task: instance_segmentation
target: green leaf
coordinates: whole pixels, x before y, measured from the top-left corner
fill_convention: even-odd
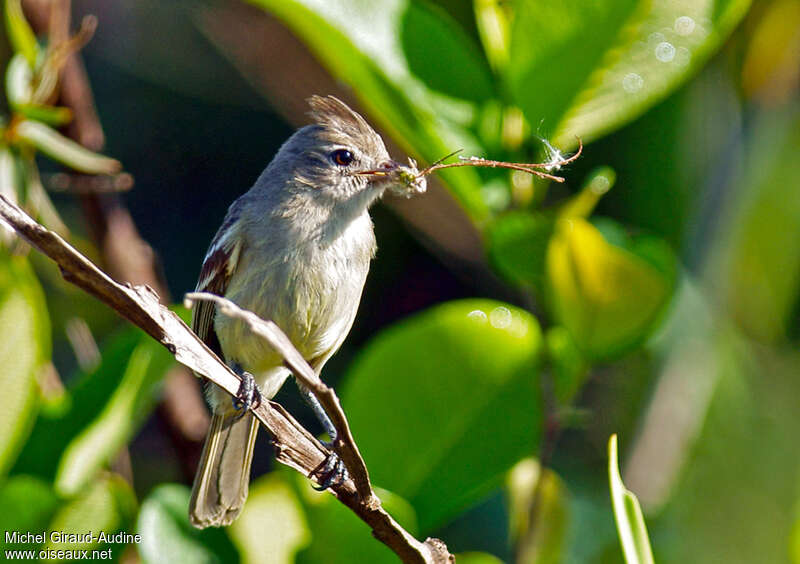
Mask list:
[[[19,104],[16,109],[24,116],[32,120],[41,122],[58,127],[65,125],[72,121],[73,116],[71,109],[64,107],[46,105],[31,103]]]
[[[551,238],[547,253],[547,274],[552,297],[553,312],[559,323],[568,329],[579,348],[591,357],[607,359],[619,355],[642,342],[653,330],[673,292],[677,271],[674,257],[666,244],[648,243],[642,246],[644,251],[640,256],[636,242],[629,243],[626,249],[608,242],[601,231],[584,219],[559,220],[555,235]]]
[[[0,147],[0,193],[15,205],[19,199],[18,195],[19,191],[17,172],[17,163],[15,157],[7,147]],[[4,229],[0,232],[4,240],[15,236]]]
[[[509,48],[510,60],[507,70],[507,79],[516,104],[522,109],[529,123],[540,124],[544,131],[554,131],[591,73],[603,63],[604,53],[611,48],[626,22],[637,8],[637,0],[604,1],[588,3],[577,0],[543,3],[519,2],[514,17]],[[588,131],[573,129],[572,134],[588,139]],[[575,139],[568,139],[566,144],[575,144]],[[555,139],[555,143],[560,146],[563,140]]]
[[[43,185],[35,159],[35,155],[29,154],[19,163],[23,169],[24,175],[25,193],[27,197],[26,205],[29,213],[47,228],[58,233],[61,237],[69,238],[69,230],[62,220]],[[52,295],[47,298],[53,300]]]
[[[444,11],[418,2],[409,2],[401,23],[401,39],[406,61],[412,74],[424,82],[430,89],[452,97],[478,102],[486,101],[492,97],[494,93],[491,72],[483,55],[472,41]]]
[[[127,362],[123,376],[116,388],[97,417],[79,434],[67,446],[59,463],[55,481],[55,489],[63,495],[70,495],[82,488],[96,474],[97,470],[110,461],[120,448],[130,440],[154,406],[164,374],[173,363],[173,356],[158,343],[145,336],[140,336],[141,342],[136,346]]]
[[[39,396],[37,378],[50,356],[51,341],[49,320],[42,291],[35,276],[26,259],[18,256],[12,258],[3,252],[0,256],[0,334],[4,335],[0,343],[0,365],[3,371],[3,392],[0,396],[0,477],[4,476],[17,457],[29,434],[36,417]]]
[[[550,368],[553,380],[554,395],[561,405],[567,405],[573,400],[580,390],[589,374],[590,366],[567,329],[559,326],[549,328],[545,334],[545,341]]]
[[[589,4],[573,0],[543,5],[531,2],[521,3],[515,17],[510,48],[511,58],[508,76],[512,92],[530,123],[544,122],[545,129],[553,132],[553,142],[560,146],[573,146],[575,134],[587,141],[607,133],[641,114],[672,91],[702,65],[719,46],[746,12],[750,0],[701,1],[685,3],[636,0],[606,1]]]
[[[136,500],[135,495],[129,484],[117,475],[109,474],[93,482],[89,488],[60,508],[50,524],[44,550],[88,550],[99,549],[103,544],[98,537],[101,532],[111,536],[118,531],[129,532],[136,510]],[[58,536],[66,534],[86,535],[90,531],[93,538],[78,541]],[[113,554],[119,556],[120,546],[115,544],[109,544]]]
[[[501,216],[492,223],[488,231],[489,256],[493,266],[505,279],[520,286],[532,288],[541,294],[545,286],[547,248],[554,231],[555,217],[563,219],[573,217],[588,217],[601,197],[612,187],[615,181],[615,172],[609,167],[598,167],[590,172],[580,192],[561,205],[556,213],[533,213],[522,211],[514,211]]]
[[[638,501],[634,494],[626,489],[622,481],[619,470],[617,446],[617,434],[610,436],[608,447],[609,459],[608,469],[612,504],[619,537],[625,559],[628,564],[652,564],[654,561],[644,518]]]
[[[569,519],[569,500],[566,487],[559,477],[549,469],[542,470],[537,460],[533,458],[528,458],[515,465],[508,475],[506,483],[506,490],[509,502],[509,518],[512,537],[516,550],[518,564],[539,564],[556,563],[564,561]],[[536,504],[535,515],[531,516],[534,499]]]
[[[510,24],[512,10],[509,4],[503,4],[493,0],[475,0],[474,7],[476,23],[486,55],[493,68],[497,70],[503,70],[508,62],[509,56]]]
[[[57,161],[77,171],[89,174],[115,174],[121,170],[121,163],[114,159],[92,152],[57,132],[57,131],[42,123],[29,120],[24,120],[16,124],[14,131],[18,138],[34,146],[48,156]]]
[[[0,531],[39,532],[45,531],[57,509],[59,501],[50,484],[35,477],[24,475],[17,475],[9,478],[0,488]],[[4,549],[16,549],[29,550],[39,545],[31,546],[31,543],[4,543]]]
[[[292,487],[286,483],[285,479],[288,474],[280,473],[272,473],[258,479],[250,484],[247,502],[241,514],[233,523],[228,530],[234,543],[238,547],[243,559],[250,564],[293,562],[297,551],[311,541],[311,533],[308,528],[303,510]],[[331,500],[337,505],[341,505],[337,500]]]
[[[538,375],[541,335],[538,322],[528,313],[503,303],[486,300],[463,300],[440,305],[394,326],[369,343],[349,371],[341,396],[355,435],[375,483],[405,497],[416,510],[423,533],[477,501],[499,484],[505,471],[539,445],[542,416]]]
[[[419,32],[397,23],[424,24],[426,29],[437,29],[437,47],[450,49],[463,45],[467,39],[462,32],[454,29],[454,23],[422,2],[402,0],[391,5],[363,3],[352,0],[250,0],[255,4],[271,11],[305,42],[312,51],[335,77],[352,86],[362,105],[404,149],[429,162],[433,161],[459,148],[475,153],[480,153],[478,142],[465,126],[475,109],[469,101],[475,94],[469,89],[460,92],[462,100],[449,99],[428,88],[420,78],[415,76],[402,49],[404,45],[402,34],[407,38],[416,37]],[[475,169],[443,170],[441,177],[473,220],[482,221],[488,216],[488,210],[480,195],[480,179]],[[448,71],[448,76],[479,76],[475,80],[481,83],[485,62],[477,56],[475,48],[460,53],[438,52],[429,56],[471,66]],[[439,63],[415,61],[416,69],[429,77]],[[459,78],[459,89],[470,85]]]
[[[22,54],[31,69],[35,68],[38,54],[38,46],[36,36],[25,18],[22,8],[21,0],[5,0],[5,22],[9,40],[14,51]]]
[[[489,256],[493,266],[505,279],[520,286],[529,287],[541,292],[545,285],[545,258],[548,244],[554,228],[554,220],[546,215],[519,211],[506,214],[492,223],[488,233]]]
[[[162,484],[153,490],[142,503],[137,522],[137,531],[141,536],[141,543],[138,547],[141,559],[145,564],[167,562],[193,564],[235,562],[239,561],[239,556],[223,529],[211,528],[200,530],[193,527],[188,520],[188,509],[190,492],[187,487],[176,484]]]
[[[13,469],[14,473],[26,473],[35,475],[50,481],[54,480],[57,467],[63,451],[74,438],[96,418],[120,381],[127,362],[141,337],[133,330],[123,332],[112,339],[102,350],[102,360],[99,366],[89,373],[76,376],[60,402],[60,408],[52,411],[43,410],[36,422],[28,440]]]
[[[616,173],[611,167],[605,166],[595,168],[589,172],[581,190],[574,196],[561,205],[558,211],[558,217],[562,219],[567,219],[571,217],[577,217],[588,218],[594,210],[601,197],[607,193],[613,186],[616,180]]]
[[[314,490],[306,478],[295,473],[286,473],[287,477],[294,485],[297,497],[302,503],[308,528],[311,533],[310,544],[297,554],[297,564],[314,564],[322,562],[329,564],[348,564],[355,561],[378,564],[383,563],[392,564],[397,562],[397,556],[387,547],[372,536],[370,528],[346,507],[332,496]],[[413,535],[416,533],[416,518],[413,510],[407,501],[396,495],[377,488],[376,493],[380,499],[385,510]]]
[[[153,400],[154,382],[161,377],[165,368],[162,364],[165,352],[155,351],[156,360],[138,390],[132,390],[129,385],[123,396],[119,391],[126,373],[130,374],[129,382],[142,375],[137,368],[129,366],[129,361],[139,347],[157,346],[146,344],[152,340],[137,328],[129,327],[103,343],[101,350],[101,362],[96,368],[73,378],[57,410],[43,410],[14,468],[14,473],[27,473],[39,476],[47,480],[55,480],[57,471],[68,472],[64,467],[63,454],[69,446],[73,447],[92,437],[90,429],[110,430],[109,437],[115,440],[121,439],[122,431],[134,433]],[[132,400],[135,405],[135,421],[121,421],[119,426],[109,426],[100,414],[109,414],[108,405],[113,398],[124,409],[130,409]],[[97,462],[97,455],[89,453],[93,464]],[[104,454],[110,447],[101,445],[101,449]]]
[[[456,554],[456,560],[458,564],[502,564],[503,561],[495,556],[487,553],[470,552]]]
[[[11,57],[8,63],[5,76],[6,96],[12,109],[15,109],[26,103],[30,103],[33,93],[32,85],[33,77],[33,69],[26,59],[20,52]]]

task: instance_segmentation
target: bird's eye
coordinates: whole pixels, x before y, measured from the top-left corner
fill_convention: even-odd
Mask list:
[[[353,162],[354,158],[353,154],[349,150],[345,149],[340,149],[335,151],[330,155],[334,163],[340,166],[347,166]]]

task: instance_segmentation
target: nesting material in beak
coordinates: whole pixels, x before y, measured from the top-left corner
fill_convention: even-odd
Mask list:
[[[408,166],[402,165],[393,161],[388,162],[378,169],[357,172],[358,175],[369,176],[376,180],[379,179],[390,184],[389,190],[395,195],[402,196],[409,198],[415,195],[424,193],[427,187],[427,183],[424,175],[420,175],[416,161],[410,157]]]

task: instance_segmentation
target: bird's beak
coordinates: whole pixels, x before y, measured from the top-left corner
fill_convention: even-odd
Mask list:
[[[408,197],[426,192],[427,184],[423,174],[421,175],[414,160],[409,158],[409,165],[405,166],[391,160],[382,162],[377,169],[353,172],[357,175],[370,177],[369,181],[377,188],[388,188],[396,195]]]
[[[376,179],[383,177],[389,177],[400,167],[399,163],[392,160],[388,160],[381,163],[378,167],[374,169],[354,172],[355,175],[372,177]]]

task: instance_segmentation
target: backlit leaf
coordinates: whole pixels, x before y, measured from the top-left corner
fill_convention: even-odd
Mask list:
[[[393,326],[366,346],[348,374],[341,398],[374,482],[401,495],[414,506],[423,533],[481,498],[500,483],[505,472],[520,459],[534,451],[540,440],[542,415],[538,374],[541,335],[538,323],[530,314],[506,304],[487,300],[465,300],[443,304]]]

